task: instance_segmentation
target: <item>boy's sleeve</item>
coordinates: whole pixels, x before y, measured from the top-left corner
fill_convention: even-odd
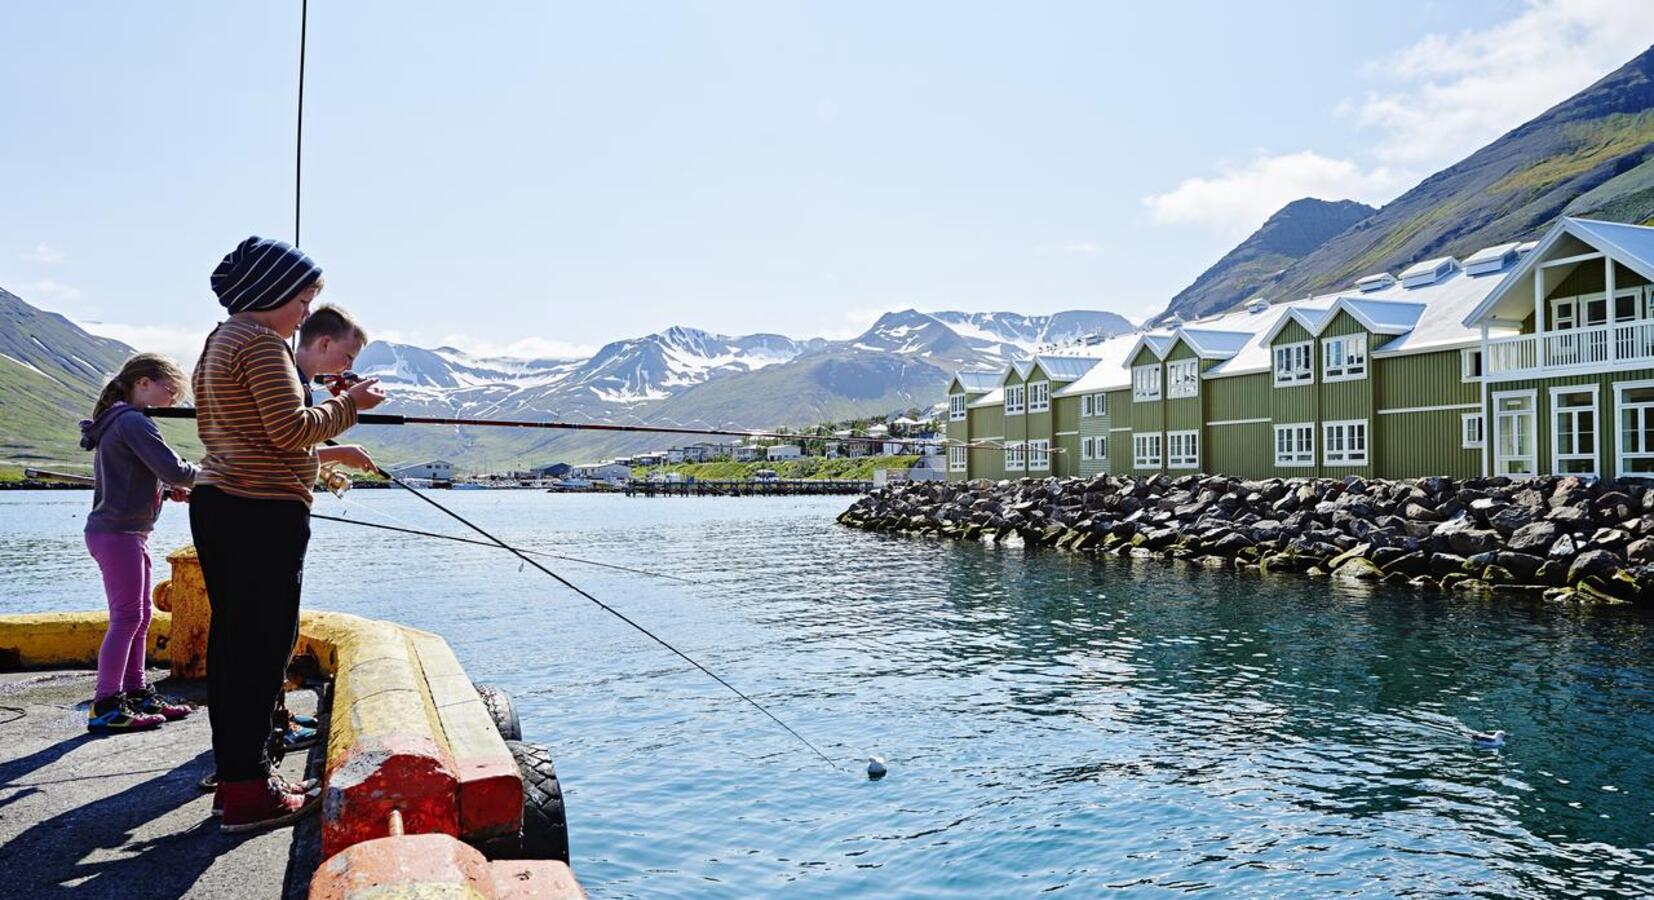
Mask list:
[[[307,407],[295,365],[287,346],[272,333],[258,335],[242,349],[241,369],[267,435],[276,446],[289,450],[306,450],[345,431],[357,422],[356,402],[347,395],[332,397],[317,405]]]
[[[197,467],[180,458],[165,441],[153,420],[146,415],[128,413],[121,416],[118,421],[122,436],[138,458],[163,483],[176,486],[192,486],[198,471]]]

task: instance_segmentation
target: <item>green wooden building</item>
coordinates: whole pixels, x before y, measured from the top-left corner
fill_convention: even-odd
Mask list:
[[[1488,247],[1463,259],[1444,257],[1422,261],[1396,274],[1375,273],[1338,292],[1279,304],[1259,298],[1220,316],[1020,360],[997,372],[960,371],[949,384],[949,440],[949,475],[951,479],[1205,472],[1243,477],[1359,475],[1391,478],[1562,473],[1601,477],[1654,476],[1654,228],[1563,218],[1540,241]]]

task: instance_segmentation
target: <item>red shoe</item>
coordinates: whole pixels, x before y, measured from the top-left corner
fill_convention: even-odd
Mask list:
[[[222,800],[222,808],[220,830],[225,833],[248,833],[288,825],[316,812],[320,805],[320,796],[289,793],[284,782],[276,778],[265,777],[238,781],[221,781],[217,791]]]
[[[320,785],[319,779],[313,778],[304,779],[294,782],[290,782],[280,775],[272,773],[270,780],[282,790],[290,794],[301,796],[306,795],[319,790]],[[214,794],[211,815],[215,817],[221,817],[223,805],[223,795],[216,790],[218,782],[216,772],[201,780],[201,785],[206,786],[210,781]]]

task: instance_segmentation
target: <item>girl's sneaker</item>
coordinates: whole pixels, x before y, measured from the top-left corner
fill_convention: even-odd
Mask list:
[[[314,727],[306,727],[299,725],[295,716],[288,728],[283,731],[281,739],[284,753],[308,749],[319,743],[320,736],[318,730]]]
[[[318,721],[317,717],[295,714],[290,714],[289,719],[290,723],[301,727],[314,729],[318,727]]]
[[[92,702],[88,712],[87,730],[96,733],[115,733],[153,729],[165,723],[166,719],[163,715],[146,713],[130,708],[122,694],[116,695]]]
[[[129,706],[139,712],[148,715],[158,715],[169,721],[185,718],[192,712],[191,708],[181,700],[158,693],[151,687],[124,693]]]

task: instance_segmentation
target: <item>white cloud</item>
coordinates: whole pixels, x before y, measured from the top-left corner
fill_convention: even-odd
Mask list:
[[[140,351],[162,353],[179,362],[187,371],[193,367],[210,327],[169,324],[135,324],[76,320],[76,324],[89,333],[118,340]]]
[[[1586,87],[1646,49],[1654,32],[1654,4],[1645,0],[1530,0],[1525,9],[1510,21],[1450,36],[1434,34],[1366,68],[1371,76],[1396,82],[1395,86],[1371,92],[1362,100],[1345,100],[1336,111],[1352,117],[1359,125],[1378,130],[1373,156],[1390,163],[1433,169],[1448,165]]]
[[[1168,193],[1148,196],[1143,201],[1157,224],[1201,224],[1229,233],[1242,234],[1254,230],[1273,213],[1293,200],[1311,196],[1328,200],[1355,199],[1374,204],[1389,200],[1411,177],[1384,167],[1365,169],[1354,161],[1329,158],[1308,150],[1284,155],[1259,154],[1245,165],[1222,167],[1218,176],[1187,178]]]
[[[55,264],[63,262],[66,257],[64,253],[44,243],[39,243],[32,251],[22,254],[21,258],[27,261],[45,264]]]

